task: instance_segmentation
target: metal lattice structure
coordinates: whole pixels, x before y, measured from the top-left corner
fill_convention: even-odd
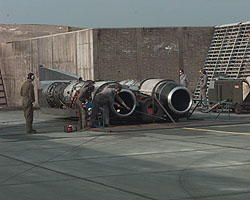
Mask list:
[[[216,26],[213,38],[205,61],[203,69],[205,69],[207,73],[208,77],[208,85],[211,80],[221,75],[228,78],[233,79],[244,79],[250,75],[250,21],[242,23],[224,25],[220,26]],[[198,81],[194,95],[195,97],[199,97],[200,86]]]
[[[3,79],[2,74],[0,69],[0,108],[3,107],[7,107],[7,99],[5,91]]]

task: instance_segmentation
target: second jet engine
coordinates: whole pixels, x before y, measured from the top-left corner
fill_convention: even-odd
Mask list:
[[[157,121],[163,118],[168,118],[177,119],[186,116],[191,108],[193,102],[192,99],[192,95],[190,91],[184,86],[172,80],[159,79],[155,79],[146,79],[142,81],[135,81],[131,80],[127,81],[121,81],[120,83],[133,91],[137,93],[138,109],[141,113],[141,118],[145,121]]]

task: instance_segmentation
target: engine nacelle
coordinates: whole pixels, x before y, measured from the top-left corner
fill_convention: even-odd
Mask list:
[[[164,108],[173,118],[179,118],[184,116],[188,113],[191,108],[193,102],[192,99],[192,95],[190,91],[184,86],[179,83],[175,82],[171,80],[159,79],[146,79],[142,81],[134,81],[132,80],[119,82],[134,91],[137,91],[138,96],[139,96],[138,100],[139,106],[138,108],[140,112],[145,113],[145,115],[142,114],[142,120],[147,121],[157,120],[157,118],[153,118],[154,115],[159,119],[167,117]],[[161,105],[157,102],[155,98],[159,101]],[[150,115],[153,115],[151,118]],[[162,109],[163,105],[164,109]]]

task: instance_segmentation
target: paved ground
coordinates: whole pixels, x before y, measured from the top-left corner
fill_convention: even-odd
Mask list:
[[[24,131],[24,122],[22,110],[0,110],[0,199],[7,200],[53,200],[57,199],[64,200],[145,200],[149,199],[156,200],[192,200],[196,199],[203,200],[246,200],[250,198],[250,115],[231,115],[231,122],[226,121],[227,115],[220,116],[218,121],[213,121],[208,114],[195,113],[191,120],[178,122],[176,126],[169,124],[157,130],[133,128],[128,131],[114,131],[110,132],[90,131],[67,133],[63,132],[63,125],[77,122],[58,118],[54,116],[41,114],[39,110],[35,112],[35,127],[40,133],[36,135],[26,135]]]

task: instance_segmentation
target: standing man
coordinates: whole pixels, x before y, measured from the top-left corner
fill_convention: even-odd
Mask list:
[[[37,131],[32,128],[33,118],[33,104],[35,101],[34,88],[34,84],[33,86],[32,81],[34,81],[35,77],[33,73],[29,73],[27,76],[27,79],[23,84],[21,88],[20,94],[23,98],[22,103],[23,103],[24,115],[26,122],[26,130],[28,134],[33,134]]]
[[[91,118],[91,127],[98,127],[97,121],[98,113],[101,107],[102,110],[103,108],[104,116],[104,126],[110,126],[109,110],[109,106],[113,104],[116,104],[119,108],[121,103],[127,110],[131,110],[119,96],[118,93],[121,91],[122,87],[120,84],[117,84],[115,88],[111,88],[107,87],[102,90],[101,92],[96,95],[93,101],[94,106],[92,111]],[[117,99],[120,104],[119,104],[114,101],[116,97],[116,99]]]
[[[186,87],[188,87],[188,78],[186,74],[185,74],[183,69],[180,69],[179,73],[180,75],[180,83]]]
[[[205,70],[203,69],[201,69],[200,72],[200,92],[199,99],[203,102],[205,107],[207,108],[207,96],[206,98],[207,87],[208,77]]]
[[[86,128],[87,126],[87,121],[88,117],[87,110],[84,108],[83,107],[82,103],[85,103],[90,100],[91,94],[94,90],[94,85],[93,87],[94,82],[90,80],[88,82],[87,80],[85,86],[80,89],[79,92],[78,97],[77,95],[76,103],[79,115],[79,125],[80,129]]]

